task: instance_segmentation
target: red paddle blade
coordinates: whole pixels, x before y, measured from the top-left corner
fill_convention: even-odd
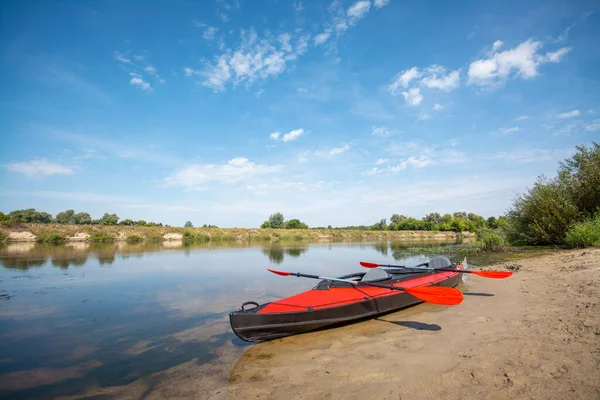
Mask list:
[[[469,271],[472,273],[476,275],[488,278],[499,279],[501,279],[509,277],[513,274],[509,271]]]
[[[271,269],[266,269],[269,271],[275,274],[283,276],[288,276],[292,273],[288,272],[275,270]]]
[[[425,302],[444,305],[459,305],[463,300],[463,294],[456,288],[439,287],[425,286],[419,287],[407,288],[403,289],[408,293]]]
[[[361,261],[360,264],[361,265],[364,267],[369,268],[376,268],[380,266],[380,264],[379,264],[368,262]]]

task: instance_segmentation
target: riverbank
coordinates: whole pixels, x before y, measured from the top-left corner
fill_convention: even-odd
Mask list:
[[[555,252],[487,268],[501,269],[510,266],[516,273],[508,280],[496,280],[470,276],[460,288],[465,294],[465,301],[460,306],[448,308],[429,304],[424,304],[375,319],[334,329],[262,343],[246,349],[240,358],[241,348],[231,345],[221,349],[221,365],[210,366],[189,362],[152,375],[125,386],[93,389],[87,395],[103,395],[109,398],[137,399],[180,398],[231,399],[260,398],[269,399],[310,398],[350,399],[374,398],[381,399],[494,399],[517,398],[548,399],[597,399],[600,395],[600,377],[597,373],[600,360],[600,249]],[[179,340],[195,341],[215,332],[183,331]],[[228,326],[225,318],[217,330]]]
[[[336,240],[389,240],[398,241],[407,240],[411,241],[424,240],[434,243],[446,243],[467,242],[475,239],[475,234],[471,232],[458,233],[450,231],[391,231],[349,230],[319,229],[254,229],[232,228],[186,228],[164,227],[120,226],[86,225],[30,224],[0,225],[0,240],[11,242],[111,242],[126,241],[131,243],[140,242],[182,241],[195,242],[221,241],[254,242],[260,241],[273,242],[288,240],[335,241]]]

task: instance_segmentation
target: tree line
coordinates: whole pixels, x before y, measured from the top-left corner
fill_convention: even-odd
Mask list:
[[[100,219],[93,219],[89,213],[85,212],[81,212],[77,213],[73,210],[68,210],[58,213],[54,218],[50,213],[37,211],[33,208],[29,209],[15,210],[7,214],[0,212],[0,222],[28,223],[51,224],[78,225],[109,225],[132,226],[163,226],[163,223],[147,222],[144,220],[139,220],[135,221],[131,219],[126,219],[122,220],[114,213],[110,214],[106,212]]]

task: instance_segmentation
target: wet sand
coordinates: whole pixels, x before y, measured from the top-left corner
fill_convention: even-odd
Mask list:
[[[429,304],[423,304],[373,320],[329,330],[262,343],[245,349],[229,345],[220,350],[222,363],[209,366],[189,362],[121,387],[91,389],[87,394],[123,399],[199,398],[204,399],[322,399],[507,399],[600,399],[600,249],[565,251],[518,261],[519,270],[508,280],[495,280],[472,276],[460,287],[465,293],[465,300],[460,306],[448,308]],[[508,263],[488,268],[501,269]]]

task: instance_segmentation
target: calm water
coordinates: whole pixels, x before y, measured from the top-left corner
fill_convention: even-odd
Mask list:
[[[236,338],[229,326],[227,315],[245,301],[267,302],[309,289],[318,282],[311,280],[276,276],[267,272],[266,268],[275,266],[279,269],[335,276],[362,270],[357,261],[392,262],[413,265],[426,260],[426,256],[407,256],[402,250],[406,244],[370,243],[348,243],[215,246],[211,244],[185,247],[180,243],[130,245],[124,244],[95,245],[79,243],[60,246],[14,243],[0,248],[0,398],[48,398],[52,396],[81,393],[92,387],[123,385],[161,370],[195,359],[200,363],[219,363],[218,349],[226,344],[238,346],[241,354],[247,344]]]

